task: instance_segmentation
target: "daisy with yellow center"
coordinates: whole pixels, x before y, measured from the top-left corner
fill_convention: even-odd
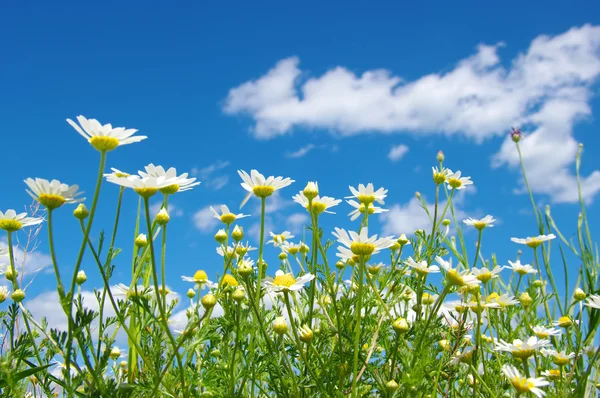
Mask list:
[[[480,231],[487,227],[491,227],[495,226],[492,224],[496,221],[491,215],[487,215],[483,218],[478,220],[478,219],[469,218],[464,220],[463,221],[464,224],[475,227],[476,229]]]
[[[347,203],[354,207],[354,210],[347,215],[350,216],[351,221],[353,221],[360,217],[360,216],[365,214],[365,208],[366,206],[369,215],[374,214],[378,214],[389,211],[388,209],[384,209],[380,207],[374,206],[372,203],[367,205],[363,203],[359,203],[353,200],[348,200]]]
[[[341,201],[340,199],[336,199],[326,196],[321,197],[318,195],[314,197],[311,202],[306,196],[302,190],[298,194],[293,196],[294,201],[299,204],[306,209],[309,213],[312,212],[315,216],[324,213],[334,214],[336,213],[326,210],[332,207],[337,206]]]
[[[559,369],[551,369],[542,372],[542,375],[546,377],[550,380],[556,380],[560,379],[561,375],[561,370]]]
[[[49,180],[38,178],[28,178],[24,181],[29,188],[27,192],[31,197],[50,210],[53,210],[60,207],[64,204],[69,204],[82,202],[85,198],[78,197],[84,192],[78,192],[79,187],[76,184],[71,186],[64,184],[57,180],[47,181]]]
[[[349,186],[352,195],[345,198],[350,199],[354,198],[358,200],[361,204],[368,205],[372,204],[376,202],[380,204],[385,204],[384,200],[387,195],[388,189],[380,188],[375,191],[374,186],[371,182],[366,185],[360,183],[357,188]]]
[[[508,260],[509,266],[505,267],[508,268],[520,275],[523,276],[527,274],[533,274],[537,273],[537,269],[536,271],[531,265],[527,264],[521,264],[520,260],[513,262],[509,260],[509,262]]]
[[[543,398],[546,393],[539,388],[549,385],[549,382],[542,378],[529,378],[521,375],[515,367],[511,365],[506,364],[502,366],[502,371],[518,394],[532,393],[538,398]]]
[[[503,340],[496,341],[495,351],[504,351],[509,352],[516,358],[520,359],[525,360],[530,357],[534,354],[536,349],[544,347],[550,344],[550,340],[544,339],[538,340],[538,338],[534,336],[528,338],[528,340],[524,342],[519,339],[515,339],[513,343],[509,343]]]
[[[103,125],[95,119],[87,119],[81,115],[77,117],[78,125],[70,119],[66,121],[82,136],[97,150],[103,152],[113,151],[116,147],[142,141],[148,137],[145,136],[132,136],[138,131],[135,129],[127,129],[123,127],[119,127],[113,128],[111,124],[107,124]]]
[[[309,282],[313,280],[315,276],[312,274],[308,273],[301,276],[296,279],[291,273],[285,273],[279,269],[275,274],[275,278],[267,277],[263,280],[263,286],[269,291],[274,293],[287,292],[291,292],[300,290]]]
[[[233,276],[229,274],[225,274],[221,282],[221,286],[222,288],[231,287],[237,287],[239,284],[237,280]]]
[[[165,171],[165,169],[161,166],[156,166],[151,163],[145,167],[145,171],[137,171],[141,178],[153,177],[157,178],[161,177],[170,181],[170,185],[168,185],[159,189],[160,192],[168,195],[189,190],[201,183],[196,181],[196,178],[188,178],[188,173],[184,173],[180,175],[177,175],[177,169],[172,167]]]
[[[269,197],[277,190],[281,189],[288,186],[295,181],[288,178],[270,176],[266,178],[256,170],[251,170],[250,176],[249,174],[242,170],[238,170],[239,175],[243,181],[241,185],[248,193],[242,202],[240,208],[247,202],[252,195],[254,195],[262,199]]]
[[[558,326],[564,328],[568,328],[574,324],[575,323],[577,323],[577,321],[573,321],[569,316],[563,316],[559,318],[558,321],[554,322],[553,323],[554,326]]]
[[[460,190],[464,189],[468,185],[472,185],[471,177],[461,177],[461,173],[462,172],[458,171],[454,173],[450,170],[447,170],[446,182],[449,190],[455,189],[456,190]]]
[[[477,285],[482,282],[474,276],[470,271],[466,270],[461,272],[459,268],[452,268],[452,257],[449,262],[445,260],[438,256],[436,256],[436,260],[440,265],[446,272],[446,279],[451,285],[458,286],[473,285]]]
[[[346,232],[348,231],[336,227],[333,234],[343,246],[338,247],[339,252],[337,256],[345,260],[353,258],[354,255],[359,256],[367,260],[371,255],[379,253],[379,251],[387,248],[393,245],[394,241],[391,237],[384,237],[378,239],[377,235],[368,236],[368,228],[366,227],[362,228],[359,233],[352,231]]]
[[[294,234],[293,236],[289,231],[285,231],[277,235],[276,233],[270,232],[270,235],[272,239],[267,242],[267,243],[271,243],[276,247],[278,247],[282,245],[287,241],[294,238]]]
[[[8,232],[14,232],[26,227],[34,226],[39,224],[44,221],[42,218],[34,217],[27,217],[27,213],[23,212],[17,214],[14,209],[9,209],[5,212],[0,211],[0,228]]]
[[[567,355],[565,351],[559,352],[553,349],[541,349],[541,353],[546,356],[551,357],[553,363],[558,366],[562,367],[567,365],[571,359],[575,358],[576,354],[573,352]]]
[[[511,238],[511,241],[519,244],[523,244],[531,248],[536,248],[542,244],[543,242],[555,239],[557,237],[553,234],[548,234],[550,235],[540,235],[536,237],[518,238]]]
[[[542,339],[547,338],[550,336],[558,336],[563,332],[559,329],[551,328],[547,328],[540,326],[534,326],[532,330],[537,337]]]
[[[216,287],[214,283],[209,280],[208,279],[207,273],[203,270],[197,270],[192,277],[187,276],[183,276],[181,277],[183,281],[190,282],[200,285],[200,287],[202,287],[206,286],[210,288]]]
[[[439,273],[440,269],[438,266],[434,265],[429,266],[426,260],[418,261],[420,262],[415,261],[412,257],[408,257],[408,258],[405,262],[409,267],[413,269],[413,271],[422,276],[428,275],[430,273]]]
[[[122,283],[120,283],[110,288],[114,296],[124,297],[128,299],[132,297],[143,297],[141,296],[149,297],[152,293],[152,289],[143,287],[143,285],[139,285],[131,287]]]
[[[499,273],[501,272],[504,267],[500,266],[497,266],[490,270],[486,267],[479,268],[473,268],[471,271],[475,277],[483,283],[486,283],[493,279],[498,277]]]
[[[432,167],[432,176],[434,181],[436,185],[438,185],[442,184],[447,181],[448,176],[450,176],[452,172],[448,169],[441,167],[440,168],[436,167]]]
[[[515,297],[508,294],[498,295],[496,292],[495,297],[492,297],[494,293],[488,297],[487,300],[489,302],[493,302],[498,304],[501,308],[505,308],[505,307],[514,305],[519,304],[519,299],[518,301]]]
[[[213,217],[219,220],[226,225],[230,225],[238,219],[248,217],[250,216],[242,213],[238,214],[231,213],[229,209],[226,205],[220,205],[221,215],[211,205],[210,209],[213,214]]]
[[[116,174],[113,173],[105,175],[108,182],[125,187],[133,189],[137,193],[144,198],[148,198],[156,194],[159,190],[173,185],[174,181],[163,176],[159,177],[150,177],[152,176],[143,177],[136,175],[130,175],[127,177],[118,177]]]

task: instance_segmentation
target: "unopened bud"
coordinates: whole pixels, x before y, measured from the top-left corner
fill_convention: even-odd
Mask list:
[[[245,298],[245,293],[243,289],[239,288],[232,293],[232,297],[235,301],[239,303],[240,302]]]
[[[134,243],[136,247],[144,247],[148,244],[146,234],[139,234],[136,238],[134,242]]]
[[[208,310],[208,309],[212,308],[216,305],[217,301],[216,297],[213,295],[209,293],[202,297],[201,302],[204,308]]]
[[[25,298],[25,294],[23,290],[19,289],[17,289],[11,294],[11,298],[16,302],[20,302]]]
[[[117,347],[113,347],[111,350],[109,355],[111,359],[115,360],[119,358],[121,356],[121,352],[119,348]]]
[[[196,294],[195,290],[190,288],[189,290],[188,288],[187,294],[186,292],[187,297],[191,299],[195,297],[196,295]]]
[[[78,205],[78,206],[73,212],[74,217],[75,217],[80,220],[83,220],[88,217],[89,213],[88,208],[87,210],[86,206],[82,203]]]
[[[287,333],[288,329],[288,326],[286,321],[285,318],[280,316],[280,317],[275,318],[274,322],[273,323],[273,329],[278,335],[282,335]]]
[[[158,213],[155,218],[155,220],[159,225],[163,226],[167,224],[170,220],[170,216],[165,208],[161,208],[161,209]]]
[[[392,325],[394,330],[399,334],[403,334],[408,332],[410,328],[410,327],[406,319],[402,318],[398,318],[398,319],[394,321]]]
[[[214,237],[216,241],[220,244],[224,243],[227,239],[227,234],[224,229],[219,229],[215,235]]]
[[[533,300],[530,295],[526,292],[524,292],[519,298],[519,300],[522,306],[526,308],[530,306],[532,304]]]
[[[445,160],[445,156],[442,150],[441,150],[437,153],[436,160],[439,162],[443,162]]]
[[[84,271],[82,270],[78,272],[76,276],[76,283],[79,285],[81,285],[87,281],[87,277]]]
[[[313,199],[319,195],[318,186],[317,182],[308,182],[306,186],[303,191],[304,196],[308,199],[311,200]]]
[[[243,239],[244,235],[243,228],[237,225],[236,225],[233,230],[231,236],[232,234],[232,238],[237,242],[241,241]]]
[[[573,296],[576,301],[580,301],[584,300],[587,296],[585,292],[581,289],[580,288],[576,288],[573,294]]]
[[[303,325],[299,330],[300,335],[299,337],[302,342],[307,343],[313,340],[313,332],[307,325]]]

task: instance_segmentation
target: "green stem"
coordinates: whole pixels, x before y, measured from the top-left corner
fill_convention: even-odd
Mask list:
[[[362,298],[363,288],[363,282],[365,266],[365,259],[362,255],[359,262],[359,266],[357,282],[358,287],[357,298],[355,305],[355,315],[354,338],[354,347],[353,370],[352,393],[353,398],[357,398],[357,384],[358,368],[359,358],[361,323]]]
[[[259,248],[258,271],[258,275],[256,291],[256,302],[258,303],[260,302],[261,286],[262,279],[264,271],[263,250],[264,242],[264,226],[265,214],[266,198],[262,197],[261,200],[261,218],[260,237]]]

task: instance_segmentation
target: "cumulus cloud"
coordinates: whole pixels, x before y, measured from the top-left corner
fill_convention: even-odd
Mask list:
[[[536,192],[548,194],[554,202],[572,202],[576,200],[574,186],[576,182],[571,168],[578,147],[572,133],[576,122],[592,113],[589,104],[593,84],[600,74],[600,26],[584,25],[555,36],[542,35],[535,38],[527,49],[509,62],[501,62],[499,51],[504,44],[479,45],[475,54],[459,61],[448,72],[427,74],[409,82],[385,69],[370,70],[358,75],[346,67],[338,66],[320,76],[304,78],[307,74],[299,68],[299,58],[293,57],[281,60],[263,76],[231,89],[225,101],[224,112],[231,114],[247,114],[254,120],[253,133],[257,138],[265,139],[288,134],[296,127],[333,132],[342,136],[371,133],[396,133],[401,132],[423,135],[441,134],[466,136],[478,143],[495,136],[505,134],[508,126],[517,125],[526,126],[531,132],[523,142],[523,155]],[[499,152],[493,156],[493,165],[517,168],[518,158],[511,142],[507,137]],[[582,180],[586,198],[591,199],[600,189],[600,171],[595,171]]]
[[[407,146],[403,144],[399,144],[392,147],[388,153],[388,157],[391,161],[396,162],[402,159],[408,151],[409,150],[408,146]]]
[[[230,165],[230,161],[224,161],[220,160],[213,163],[208,166],[201,168],[192,168],[192,175],[198,176],[200,180],[205,186],[216,191],[221,189],[228,184],[229,180],[229,176],[225,174],[217,175],[223,169]]]
[[[286,225],[289,231],[295,234],[297,234],[301,232],[304,226],[308,224],[310,219],[307,213],[303,212],[304,213],[293,213],[286,217]]]
[[[213,232],[217,226],[219,222],[219,220],[215,218],[211,210],[210,211],[210,206],[207,206],[194,213],[192,218],[196,228],[203,232]],[[214,205],[212,207],[216,208],[218,206]]]

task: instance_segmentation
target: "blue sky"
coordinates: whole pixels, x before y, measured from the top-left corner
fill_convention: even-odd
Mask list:
[[[600,110],[597,81],[600,76],[600,7],[590,2],[504,2],[483,7],[480,2],[426,4],[306,2],[295,5],[278,2],[213,4],[181,1],[176,8],[159,2],[111,2],[35,2],[6,4],[0,18],[2,49],[1,94],[3,189],[0,207],[21,209],[29,203],[22,180],[28,177],[56,178],[92,193],[98,155],[64,120],[81,114],[113,125],[136,128],[150,139],[109,153],[108,166],[134,172],[150,162],[195,174],[202,182],[199,188],[174,196],[170,232],[168,281],[181,294],[188,288],[178,278],[203,267],[213,275],[221,268],[212,237],[217,228],[205,218],[207,206],[225,203],[236,209],[244,196],[236,170],[256,168],[264,174],[288,176],[298,181],[275,198],[277,212],[270,215],[272,229],[300,231],[303,211],[290,198],[310,180],[317,180],[323,194],[340,198],[348,194],[347,185],[370,182],[389,189],[387,217],[380,217],[374,226],[388,233],[409,232],[426,224],[412,197],[417,190],[430,202],[434,199],[430,171],[440,148],[446,153],[446,166],[472,177],[476,187],[458,203],[463,215],[481,217],[489,213],[500,219],[496,227],[485,232],[484,255],[496,252],[501,263],[513,258],[517,248],[508,238],[536,234],[528,198],[523,194],[513,146],[506,135],[511,125],[522,125],[528,136],[523,142],[527,168],[535,178],[536,200],[542,205],[549,203],[566,236],[574,234],[578,209],[573,202],[574,151],[579,141],[587,147],[582,167],[591,220],[595,219],[600,181],[600,158],[593,155],[599,143],[596,118]],[[70,239],[79,232],[69,206],[58,211],[58,242],[60,267],[70,271],[76,250]],[[94,233],[110,228],[118,189],[105,183]],[[120,240],[122,247],[129,248],[137,198],[131,192],[126,196]],[[346,217],[350,207],[342,203],[334,216],[324,216],[324,227],[354,227]],[[32,296],[53,289],[53,275],[41,274],[28,290]],[[127,250],[117,259],[115,281],[127,282],[130,263]],[[260,217],[254,200],[243,209],[253,215],[241,223],[250,232]],[[83,265],[89,276],[89,288],[100,283],[89,257]],[[43,263],[48,249],[43,229],[35,262]],[[394,162],[388,157],[391,148],[403,144],[409,150]],[[271,250],[268,259],[275,269],[276,252]]]

